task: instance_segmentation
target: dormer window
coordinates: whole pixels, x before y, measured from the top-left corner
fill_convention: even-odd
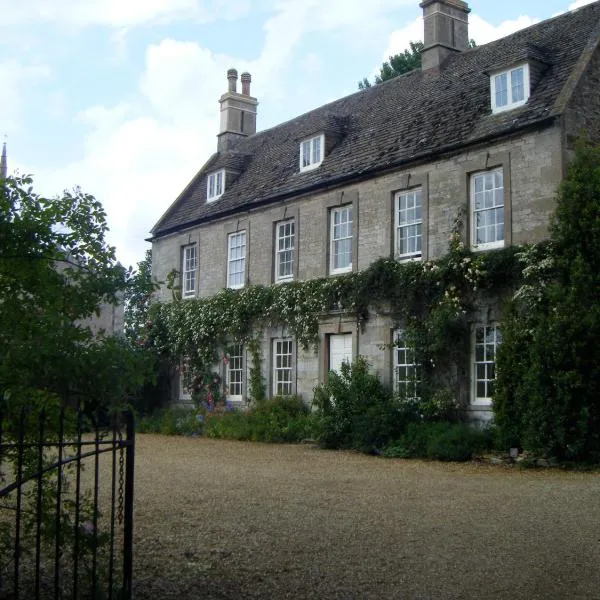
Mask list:
[[[493,113],[497,113],[515,108],[523,105],[527,102],[530,92],[529,65],[526,63],[516,67],[496,73],[491,75],[491,104]]]
[[[313,169],[319,166],[323,160],[324,150],[324,135],[322,134],[306,140],[301,143],[300,148],[300,172]]]
[[[225,173],[224,169],[216,172],[209,174],[207,180],[207,201],[210,202],[217,200],[225,191]]]

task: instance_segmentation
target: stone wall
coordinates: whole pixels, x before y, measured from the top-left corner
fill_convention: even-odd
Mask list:
[[[456,218],[462,215],[464,241],[469,245],[469,177],[474,172],[496,167],[503,167],[505,185],[506,225],[505,242],[515,244],[538,241],[547,236],[549,216],[554,207],[555,192],[563,174],[562,135],[560,125],[530,132],[491,145],[384,175],[345,187],[299,198],[198,227],[182,233],[161,238],[153,243],[153,275],[163,282],[171,269],[181,269],[181,246],[191,243],[199,243],[198,296],[205,297],[216,293],[226,285],[227,233],[243,230],[247,232],[246,283],[267,285],[273,283],[274,239],[275,223],[291,216],[296,217],[297,278],[304,280],[328,275],[328,209],[350,201],[354,203],[355,238],[358,242],[353,266],[355,270],[365,268],[378,258],[393,254],[393,205],[395,192],[419,185],[423,188],[425,215],[424,221],[425,257],[433,260],[445,254]],[[327,367],[324,349],[326,337],[336,326],[338,332],[352,332],[354,353],[366,356],[384,381],[391,381],[391,352],[380,347],[390,343],[393,324],[389,318],[373,314],[364,331],[357,331],[356,324],[339,315],[322,320],[320,352],[297,350],[296,391],[307,401],[311,400],[313,387],[325,378]],[[265,380],[270,382],[271,374],[269,365],[271,334],[264,336],[263,349]],[[163,287],[159,299],[169,301],[172,294]]]

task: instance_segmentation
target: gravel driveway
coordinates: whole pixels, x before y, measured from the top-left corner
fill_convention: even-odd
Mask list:
[[[410,460],[387,460],[346,452],[323,451],[308,445],[270,445],[138,434],[136,456],[135,599],[425,599],[600,599],[600,474],[521,470],[501,466],[444,464]]]

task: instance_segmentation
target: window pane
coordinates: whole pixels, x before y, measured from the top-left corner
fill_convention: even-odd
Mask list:
[[[523,77],[524,79],[523,67],[520,67],[511,71],[512,102],[515,103],[524,100],[524,84]]]
[[[504,106],[508,104],[508,97],[507,74],[505,73],[498,75],[494,77],[495,84],[496,106],[499,107]]]

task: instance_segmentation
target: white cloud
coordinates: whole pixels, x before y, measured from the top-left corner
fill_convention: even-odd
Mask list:
[[[0,107],[0,113],[2,121],[3,132],[10,134],[19,131],[22,122],[23,102],[28,88],[50,77],[51,71],[48,67],[41,65],[24,65],[13,59],[9,59],[0,63]]]
[[[514,32],[537,23],[539,19],[527,16],[520,16],[516,19],[503,21],[498,25],[491,25],[476,14],[470,14],[469,19],[469,38],[475,40],[478,45],[482,45],[510,34]],[[382,56],[382,61],[387,61],[389,57],[404,51],[408,48],[411,41],[423,41],[423,18],[419,17],[401,29],[393,31],[390,35],[387,46]],[[374,67],[373,73],[378,75],[380,64]]]
[[[216,149],[218,126],[218,98],[226,89],[226,69],[235,62],[224,56],[216,56],[196,44],[166,40],[147,49],[145,69],[139,80],[138,101],[108,107],[99,105],[90,107],[78,114],[76,119],[90,128],[85,140],[83,158],[60,169],[36,173],[36,185],[47,194],[54,194],[66,187],[78,185],[101,201],[107,213],[110,230],[109,241],[118,248],[118,257],[125,264],[134,265],[143,258],[146,238],[151,228],[204,162]]]
[[[596,1],[597,0],[576,0],[576,1],[570,4],[568,8],[569,11],[572,10],[583,7],[584,6],[592,3]]]
[[[2,25],[6,26],[35,21],[43,21],[74,26],[101,25],[122,28],[153,22],[166,22],[175,20],[192,19],[203,22],[219,19],[235,19],[247,13],[250,7],[249,0],[239,0],[235,2],[227,2],[223,0],[51,0],[21,0],[17,3],[13,0],[0,0],[0,14],[2,14]]]
[[[522,15],[515,19],[503,21],[498,25],[493,25],[487,22],[475,14],[470,16],[469,23],[469,37],[475,40],[478,45],[482,45],[495,40],[506,36],[539,22],[538,18]]]

